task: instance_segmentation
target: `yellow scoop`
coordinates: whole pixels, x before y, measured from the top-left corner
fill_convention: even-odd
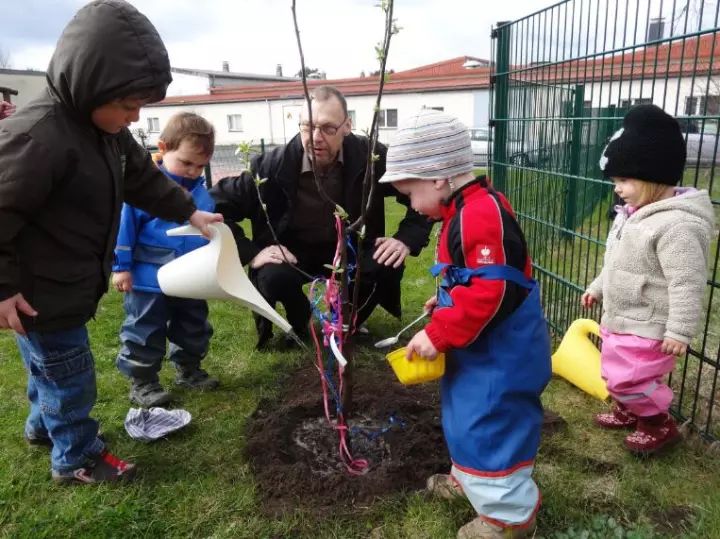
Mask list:
[[[387,354],[386,357],[400,382],[407,385],[419,384],[440,378],[444,374],[445,368],[445,356],[441,353],[433,360],[427,360],[415,354],[414,353],[411,360],[406,359],[406,348],[402,347]]]

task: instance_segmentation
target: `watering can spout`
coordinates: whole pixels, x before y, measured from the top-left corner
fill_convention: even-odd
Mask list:
[[[292,326],[270,306],[262,295],[255,288],[246,274],[239,257],[235,240],[229,227],[223,223],[214,223],[209,225],[212,231],[209,243],[178,258],[161,267],[158,271],[158,282],[163,293],[172,296],[195,299],[214,299],[233,300],[249,308],[270,321],[287,333],[292,332]],[[167,232],[169,236],[200,235],[201,231],[190,225],[173,228]]]
[[[594,320],[586,319],[578,319],[571,324],[552,358],[552,371],[589,394],[605,401],[609,396],[605,381],[601,376],[600,351],[590,339],[590,335],[600,336],[599,325]]]

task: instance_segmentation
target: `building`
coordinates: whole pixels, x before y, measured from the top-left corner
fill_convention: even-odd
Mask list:
[[[2,68],[0,71],[0,87],[10,89],[18,93],[12,94],[8,91],[8,97],[10,97],[13,103],[19,107],[23,106],[41,93],[47,86],[45,72],[30,70],[19,70]]]
[[[245,86],[252,85],[257,85],[278,82],[286,82],[298,80],[294,77],[283,77],[282,72],[282,66],[278,63],[275,75],[266,75],[231,72],[229,62],[223,62],[222,71],[181,68],[171,68],[173,81],[168,90],[168,96],[203,94],[209,94],[212,88],[218,88],[241,85]]]
[[[142,111],[139,127],[145,131],[147,144],[154,144],[167,119],[179,111],[193,111],[207,118],[215,126],[217,145],[233,145],[250,140],[258,143],[261,139],[267,144],[284,144],[298,132],[299,115],[304,102],[304,92],[300,80],[241,85],[212,86],[207,93],[170,96],[160,103],[147,106]],[[469,126],[488,124],[490,64],[487,60],[463,56],[457,58],[391,74],[384,86],[380,117],[380,140],[386,142],[389,134],[404,118],[423,108],[442,110],[457,116]],[[323,84],[330,84],[338,88],[347,97],[349,114],[355,131],[361,132],[370,128],[380,79],[376,76],[331,80],[307,80],[310,89]]]

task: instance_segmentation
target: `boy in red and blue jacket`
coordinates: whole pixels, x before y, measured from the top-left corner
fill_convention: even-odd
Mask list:
[[[428,479],[428,489],[443,496],[466,495],[479,516],[459,530],[458,538],[530,537],[541,497],[532,475],[544,415],[540,395],[551,377],[549,332],[540,304],[538,285],[531,278],[531,264],[524,235],[505,196],[493,190],[484,176],[473,177],[469,130],[454,117],[433,111],[422,111],[399,127],[387,153],[387,171],[380,182],[392,182],[398,191],[410,197],[412,208],[430,218],[443,220],[433,274],[443,278],[437,295],[426,302],[426,309],[432,310],[431,320],[407,345],[408,358],[415,353],[432,361],[440,351],[446,354],[446,371],[441,381],[442,424],[453,465],[450,475],[440,474]]]
[[[164,405],[171,400],[171,395],[161,387],[158,375],[166,350],[166,340],[170,342],[170,359],[178,370],[176,384],[193,389],[215,389],[219,382],[200,367],[200,363],[207,353],[212,332],[208,319],[208,306],[204,300],[171,297],[163,294],[157,281],[157,272],[162,265],[206,244],[208,240],[199,236],[168,236],[166,232],[178,225],[169,221],[153,217],[143,210],[124,204],[115,252],[112,282],[117,291],[125,292],[124,307],[127,315],[120,333],[122,344],[116,363],[120,371],[132,380],[129,400],[145,408]],[[213,211],[214,203],[205,186],[204,170],[214,151],[214,128],[204,118],[192,113],[179,113],[170,118],[160,137],[158,167],[169,177],[190,193],[196,206],[202,210]]]

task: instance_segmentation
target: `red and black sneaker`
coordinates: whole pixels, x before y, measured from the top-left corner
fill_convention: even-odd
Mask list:
[[[681,441],[682,437],[678,430],[677,425],[673,418],[666,414],[659,414],[654,416],[638,418],[637,430],[626,437],[624,442],[627,449],[632,453],[639,455],[646,456],[656,453],[661,450],[672,446]]]
[[[616,403],[612,411],[608,413],[603,413],[597,414],[594,418],[595,424],[606,429],[618,429],[631,428],[635,427],[638,421],[638,417],[620,404]]]
[[[52,470],[52,478],[55,482],[63,484],[70,484],[74,483],[91,484],[129,480],[133,478],[136,471],[136,465],[121,459],[112,454],[105,449],[97,458],[93,464],[72,470],[66,471],[60,471]]]

